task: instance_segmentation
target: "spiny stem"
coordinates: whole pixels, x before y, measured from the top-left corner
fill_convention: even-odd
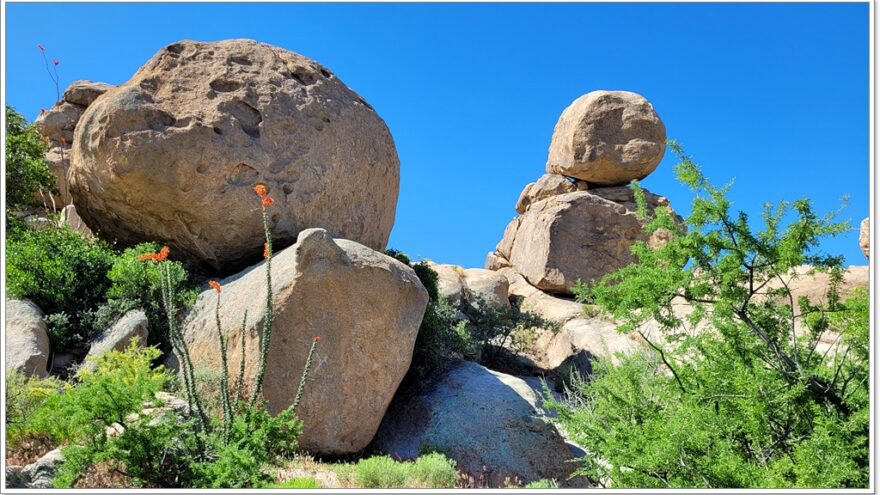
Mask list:
[[[223,412],[223,435],[224,443],[228,444],[231,434],[233,417],[229,394],[228,364],[227,355],[227,344],[222,331],[220,315],[220,295],[218,292],[215,313],[216,324],[221,354],[221,365],[222,363],[221,376],[220,393]]]
[[[235,386],[235,397],[237,401],[242,398],[242,389],[244,384],[245,364],[246,327],[247,319],[247,309],[245,309],[241,327],[240,344],[240,364]]]
[[[313,341],[309,350],[298,387],[296,393],[294,401],[290,407],[292,411],[295,412],[302,398],[307,377],[310,371],[314,352],[319,341],[317,336]]]
[[[253,387],[251,391],[249,402],[254,403],[257,398],[262,392],[262,387],[265,375],[268,356],[271,338],[272,325],[274,317],[271,271],[272,247],[268,216],[265,206],[262,206],[262,213],[263,223],[266,242],[266,281],[267,289],[265,314],[263,324],[263,330],[260,341],[260,350],[259,363]]]

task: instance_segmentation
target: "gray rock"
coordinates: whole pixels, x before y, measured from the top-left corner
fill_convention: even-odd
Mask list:
[[[137,338],[139,347],[145,347],[149,333],[149,328],[148,319],[144,311],[140,310],[133,310],[128,312],[120,318],[109,328],[104,330],[91,344],[88,354],[91,357],[97,357],[112,350],[119,351],[123,351],[129,346],[133,339]]]
[[[422,392],[397,398],[383,421],[374,441],[376,448],[396,458],[413,459],[426,449],[436,450],[455,460],[460,471],[481,479],[494,488],[511,481],[526,483],[544,478],[566,482],[578,465],[563,439],[543,411],[539,399],[527,383],[516,377],[492,371],[472,362],[459,361]]]
[[[20,474],[20,481],[23,481],[26,488],[39,489],[44,489],[53,488],[53,481],[56,473],[60,465],[63,461],[63,456],[60,449],[56,449],[47,453],[35,462],[24,467]]]
[[[43,312],[32,302],[28,300],[13,300],[6,300],[5,339],[5,345],[6,367],[7,371],[17,371],[29,376],[46,377],[48,361],[50,349],[48,334]]]

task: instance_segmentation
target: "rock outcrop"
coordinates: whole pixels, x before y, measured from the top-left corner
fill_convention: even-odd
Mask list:
[[[208,268],[230,273],[259,260],[263,249],[263,229],[252,187],[262,183],[276,202],[270,215],[270,229],[278,246],[291,245],[301,230],[313,227],[325,228],[335,237],[351,239],[376,250],[383,250],[393,225],[399,185],[399,162],[390,132],[374,109],[327,68],[296,53],[252,40],[227,40],[209,43],[182,41],[168,45],[151,58],[130,80],[99,97],[84,113],[74,135],[70,187],[79,214],[93,230],[104,232],[124,245],[157,240],[167,243],[178,256]]]
[[[577,178],[592,184],[605,186],[624,185],[634,179],[642,179],[652,172],[662,159],[665,149],[666,131],[664,125],[650,103],[643,97],[635,93],[623,91],[593,91],[580,97],[564,110],[555,127],[552,138],[546,168],[547,172]]]
[[[473,268],[466,269],[458,265],[446,264],[439,264],[429,261],[429,265],[438,275],[438,293],[455,307],[463,309],[466,304],[475,308],[479,306],[480,302],[498,309],[505,309],[510,307],[508,296],[508,282],[506,277],[487,269]]]
[[[61,210],[61,224],[69,226],[73,230],[87,237],[91,237],[94,234],[77,213],[75,205],[69,204]]]
[[[7,371],[14,371],[22,373],[27,376],[45,377],[47,373],[47,367],[50,350],[50,346],[43,312],[32,302],[28,300],[13,300],[6,300],[5,331],[5,366]]]
[[[859,240],[859,244],[862,251],[866,258],[870,258],[870,218],[866,218],[861,221],[860,225]]]
[[[588,190],[587,182],[572,180],[563,176],[555,174],[545,174],[535,182],[527,184],[521,193],[515,207],[516,211],[521,214],[525,212],[531,204],[553,196],[570,192]]]
[[[50,170],[55,177],[59,195],[55,200],[57,208],[72,203],[66,176],[69,168],[70,151],[75,129],[84,111],[100,95],[113,87],[104,83],[88,81],[75,81],[67,88],[60,101],[47,111],[41,113],[34,123],[49,146],[45,156]]]
[[[630,249],[637,240],[657,244],[664,234],[657,232],[653,241],[643,232],[644,223],[637,218],[633,192],[624,186],[560,194],[532,204],[524,214],[517,217],[507,226],[503,237],[497,248],[497,253],[506,260],[534,286],[547,292],[570,293],[577,281],[591,282],[636,260]],[[650,212],[659,206],[669,207],[668,199],[646,192],[646,198]]]
[[[375,438],[374,447],[398,459],[413,459],[426,449],[436,450],[455,460],[459,470],[491,487],[500,487],[509,482],[526,483],[540,479],[555,479],[565,487],[569,477],[578,467],[564,440],[547,418],[540,406],[540,400],[526,382],[516,377],[492,371],[472,362],[462,361],[456,364],[422,392],[404,397],[396,398]]]
[[[296,413],[306,424],[299,445],[312,452],[339,454],[356,452],[364,448],[372,439],[399,384],[409,367],[416,337],[428,300],[428,294],[412,268],[392,258],[349,240],[333,239],[324,229],[308,229],[301,232],[296,244],[277,253],[272,262],[272,279],[274,295],[274,322],[264,387],[270,413],[278,413],[293,402],[308,350],[315,336],[320,338],[303,398]],[[246,383],[251,384],[257,371],[258,345],[265,309],[265,262],[222,281],[220,316],[229,345],[229,368],[238,370],[241,353],[241,323],[246,310],[245,339]],[[220,369],[220,356],[215,319],[216,292],[208,289],[200,295],[185,322],[183,330],[195,366],[216,371]]]

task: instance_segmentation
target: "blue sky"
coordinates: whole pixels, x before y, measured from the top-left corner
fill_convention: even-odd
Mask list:
[[[514,205],[523,186],[542,175],[553,127],[561,111],[577,97],[596,88],[636,91],[649,99],[665,123],[669,137],[680,141],[716,184],[737,179],[730,194],[735,206],[757,218],[762,202],[809,197],[821,212],[837,209],[844,194],[851,197],[843,216],[855,225],[869,213],[869,4],[166,4],[6,4],[6,101],[31,119],[54,101],[54,89],[44,71],[37,44],[59,59],[62,87],[79,78],[121,84],[161,47],[179,39],[251,38],[290,49],[323,63],[374,106],[393,134],[401,161],[401,182],[396,221],[389,245],[415,257],[479,267],[515,214]],[[668,196],[677,212],[687,214],[692,196],[673,176],[674,158],[668,153],[655,172],[642,183],[648,190]],[[826,252],[845,255],[847,264],[866,264],[854,232],[823,243]]]

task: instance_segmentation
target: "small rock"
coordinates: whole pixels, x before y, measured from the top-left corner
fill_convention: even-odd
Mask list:
[[[508,296],[509,283],[506,277],[494,271],[477,268],[463,269],[463,281],[466,288],[465,294],[468,304],[475,308],[479,306],[479,300],[492,307],[503,310],[510,308],[509,295]]]
[[[85,107],[91,105],[98,97],[114,87],[114,86],[101,82],[96,82],[85,80],[79,80],[73,82],[64,92],[62,99],[67,102]]]
[[[45,377],[47,373],[47,367],[50,348],[46,325],[43,312],[32,302],[28,300],[13,300],[6,300],[5,341],[6,369],[23,373],[27,376],[34,376]]]
[[[516,211],[520,213],[525,213],[529,206],[534,203],[553,196],[570,192],[587,190],[587,183],[583,181],[571,180],[563,176],[555,174],[544,174],[537,182],[528,184],[521,193],[516,205]]]
[[[493,251],[488,253],[486,258],[485,265],[485,269],[496,271],[511,266],[508,260],[501,255],[497,251]]]
[[[463,304],[465,296],[465,287],[463,277],[463,268],[457,265],[447,264],[438,264],[428,260],[429,266],[437,273],[438,277],[437,283],[439,295],[447,299],[448,302],[455,307],[459,307]]]
[[[53,488],[53,481],[56,473],[60,465],[64,460],[60,449],[56,449],[47,453],[35,462],[24,467],[20,474],[20,479],[24,481],[26,487],[34,489],[46,489]]]

